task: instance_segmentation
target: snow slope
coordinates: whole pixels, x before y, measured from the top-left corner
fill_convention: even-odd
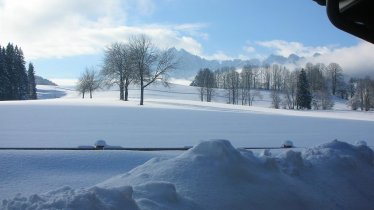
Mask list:
[[[66,187],[44,194],[37,194],[27,197],[18,196],[2,202],[2,208],[15,209],[23,208],[38,209],[122,209],[135,210],[158,209],[162,210],[183,209],[213,209],[217,210],[236,209],[337,209],[372,209],[374,193],[372,189],[374,185],[373,151],[365,145],[354,146],[343,142],[335,141],[300,152],[289,150],[276,156],[269,154],[262,156],[255,155],[249,151],[235,149],[227,140],[204,141],[186,152],[174,158],[155,158],[136,168],[126,173],[119,175],[92,187],[83,189],[74,189]]]
[[[188,146],[196,144],[201,140],[222,138],[231,140],[235,146],[279,146],[283,140],[292,140],[298,146],[312,146],[336,139],[353,143],[358,140],[365,140],[370,145],[374,145],[374,140],[371,132],[374,128],[374,113],[355,112],[346,110],[324,111],[309,111],[279,110],[257,106],[250,107],[220,103],[209,103],[197,101],[196,95],[191,95],[192,87],[175,86],[169,90],[164,88],[152,87],[152,91],[146,91],[145,107],[138,106],[137,91],[130,91],[130,102],[124,102],[117,99],[119,91],[104,91],[95,93],[93,99],[81,99],[76,92],[63,89],[59,89],[54,91],[65,91],[66,96],[56,99],[29,101],[22,101],[0,102],[0,110],[3,116],[0,120],[0,147],[56,147],[86,145],[92,145],[97,139],[105,139],[110,145],[131,146]]]

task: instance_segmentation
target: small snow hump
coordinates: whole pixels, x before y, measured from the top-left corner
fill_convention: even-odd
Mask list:
[[[238,150],[234,148],[230,142],[231,141],[225,140],[209,140],[207,141],[203,141],[197,145],[192,148],[192,149],[185,153],[185,155],[196,155],[217,159],[230,159],[235,158],[233,159],[240,157],[241,155]]]
[[[107,147],[106,141],[104,140],[97,140],[94,145],[95,145],[95,148],[99,149],[103,149],[106,145]]]
[[[290,148],[294,147],[293,142],[289,140],[287,140],[283,142],[281,147],[286,148]]]
[[[367,142],[365,141],[361,141],[363,140],[360,141],[356,141],[355,144],[357,146],[367,146]]]
[[[265,149],[259,154],[262,156],[271,156],[272,154],[270,150],[271,149]]]

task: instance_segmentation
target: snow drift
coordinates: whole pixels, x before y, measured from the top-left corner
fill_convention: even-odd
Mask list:
[[[131,210],[166,209],[223,209],[350,209],[371,209],[374,205],[374,182],[373,151],[363,143],[352,145],[343,142],[335,141],[299,152],[291,149],[273,156],[268,150],[256,155],[250,151],[235,149],[228,140],[215,140],[202,142],[188,151],[176,157],[170,158],[155,158],[138,167],[124,174],[119,175],[88,189],[73,189],[66,187],[44,194],[25,197],[19,195],[14,198],[2,202],[2,209],[127,209]]]

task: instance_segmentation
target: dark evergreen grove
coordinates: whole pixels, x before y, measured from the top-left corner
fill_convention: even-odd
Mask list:
[[[306,73],[304,69],[302,69],[299,75],[299,77],[297,85],[297,92],[296,94],[297,108],[302,109],[311,109],[311,106],[312,96],[309,89],[310,89],[309,84]]]
[[[29,99],[33,100],[37,99],[36,88],[35,74],[34,67],[32,63],[29,63],[28,72],[27,70],[28,81],[29,95]]]
[[[9,43],[6,47],[0,46],[0,100],[21,100],[36,99],[36,88],[34,67],[30,63],[28,71],[26,70],[24,57],[22,49]]]

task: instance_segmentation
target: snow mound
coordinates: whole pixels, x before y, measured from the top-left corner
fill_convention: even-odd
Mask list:
[[[362,167],[373,166],[374,154],[372,149],[367,146],[363,144],[359,144],[356,146],[343,142],[337,140],[333,140],[335,141],[318,146],[314,148],[308,149],[304,153],[304,158],[320,165],[327,165],[333,167],[340,166],[338,165],[357,164],[353,167]]]
[[[374,158],[373,151],[368,147],[361,144],[357,146],[338,141],[334,141],[300,152],[289,149],[275,156],[268,151],[258,155],[246,150],[235,149],[228,140],[214,140],[202,142],[179,156],[171,158],[154,158],[126,173],[119,175],[88,189],[75,190],[67,188],[42,195],[34,195],[27,198],[19,196],[10,200],[4,200],[2,205],[4,209],[16,209],[16,207],[35,209],[46,207],[74,209],[167,209],[214,209],[218,210],[231,209],[332,209],[372,209],[374,193]]]

